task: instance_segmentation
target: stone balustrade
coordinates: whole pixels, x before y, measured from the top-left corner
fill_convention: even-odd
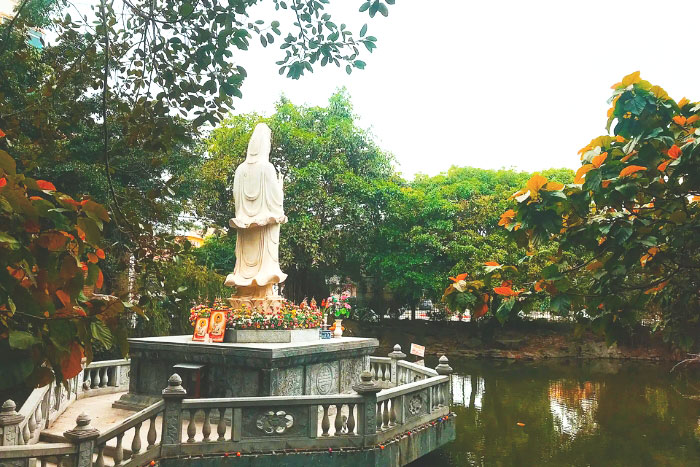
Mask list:
[[[346,394],[188,399],[180,377],[173,373],[162,393],[162,399],[102,433],[90,427],[90,418],[83,414],[77,418],[75,429],[63,433],[69,443],[35,444],[31,446],[11,445],[29,420],[37,421],[36,410],[26,415],[17,413],[11,401],[6,402],[0,413],[0,441],[0,465],[28,466],[30,461],[38,461],[40,465],[129,467],[146,465],[152,461],[183,465],[191,458],[205,456],[258,455],[262,453],[331,452],[337,449],[361,453],[371,452],[387,443],[400,443],[414,431],[425,430],[447,419],[451,400],[450,377],[452,371],[445,357],[441,357],[439,366],[434,370],[401,360],[404,356],[397,345],[388,358],[370,358],[370,371],[363,371],[359,382],[353,386],[354,393]],[[104,363],[85,369],[99,372],[99,380],[116,385],[118,375],[109,370],[120,364]],[[41,409],[46,401],[44,395],[31,404]],[[430,439],[439,443],[442,436],[438,430]],[[91,390],[94,377],[92,372],[89,376]],[[419,454],[411,451],[412,458]]]

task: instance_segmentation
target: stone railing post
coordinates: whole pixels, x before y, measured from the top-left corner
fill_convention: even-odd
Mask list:
[[[391,358],[391,382],[396,386],[401,384],[398,375],[398,361],[406,357],[406,355],[401,351],[401,347],[398,343],[394,347],[392,352],[387,355]]]
[[[165,404],[164,408],[162,429],[161,436],[161,456],[178,455],[180,452],[182,433],[182,400],[186,397],[187,393],[181,384],[183,379],[175,372],[168,380],[168,386],[162,392],[162,396]]]
[[[74,465],[80,467],[92,467],[93,463],[93,454],[95,441],[100,431],[90,426],[90,418],[87,414],[83,413],[76,418],[76,426],[71,430],[64,432],[64,437],[70,442],[78,447]]]
[[[448,376],[448,382],[446,388],[442,388],[443,392],[441,396],[442,405],[449,407],[452,402],[451,375],[453,371],[452,367],[450,367],[448,359],[444,354],[439,359],[439,363],[435,369],[438,374]]]
[[[19,439],[20,435],[19,426],[24,420],[24,416],[20,415],[16,410],[16,405],[14,401],[7,399],[9,400],[5,401],[0,409],[0,446],[12,446],[22,444]]]
[[[362,410],[360,416],[360,422],[358,426],[358,434],[363,436],[365,446],[369,446],[374,444],[376,439],[377,423],[377,394],[382,388],[372,378],[372,374],[368,371],[363,371],[360,376],[361,382],[353,386],[354,390],[363,397]]]

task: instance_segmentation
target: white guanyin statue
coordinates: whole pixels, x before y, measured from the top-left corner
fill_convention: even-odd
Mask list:
[[[260,123],[255,127],[247,149],[246,160],[236,168],[233,188],[235,204],[235,217],[230,220],[230,226],[237,229],[236,262],[234,271],[226,277],[225,285],[237,287],[237,291],[231,301],[235,307],[243,303],[255,306],[261,305],[267,309],[270,301],[277,301],[281,298],[274,296],[273,285],[284,281],[287,275],[281,271],[279,264],[279,246],[280,224],[288,222],[283,210],[283,180],[269,161],[271,145],[271,130],[266,124]]]

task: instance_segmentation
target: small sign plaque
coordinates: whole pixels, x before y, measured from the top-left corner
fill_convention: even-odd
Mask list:
[[[425,357],[425,347],[414,343],[411,343],[410,354],[415,355],[421,357]]]
[[[208,332],[212,342],[223,342],[226,324],[226,312],[222,311],[213,311],[210,318],[209,328]]]
[[[201,342],[205,341],[208,332],[209,326],[209,317],[198,317],[195,323],[193,335],[192,340]]]

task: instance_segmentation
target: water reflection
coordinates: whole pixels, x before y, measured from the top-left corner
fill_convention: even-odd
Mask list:
[[[568,362],[530,364],[472,360],[450,359],[456,373],[451,376],[452,392],[458,427],[455,442],[415,462],[416,466],[511,465],[536,465],[540,466],[579,465],[645,466],[649,465],[700,466],[700,437],[697,432],[700,421],[700,402],[681,397],[685,390],[683,383],[668,373],[668,367],[648,364],[601,361],[588,363]]]
[[[593,434],[597,428],[597,424],[595,420],[595,413],[598,407],[597,398],[601,388],[601,384],[587,381],[580,385],[566,380],[558,380],[550,383],[548,392],[550,409],[553,417],[554,428],[557,432],[570,438],[574,438],[579,434]]]

